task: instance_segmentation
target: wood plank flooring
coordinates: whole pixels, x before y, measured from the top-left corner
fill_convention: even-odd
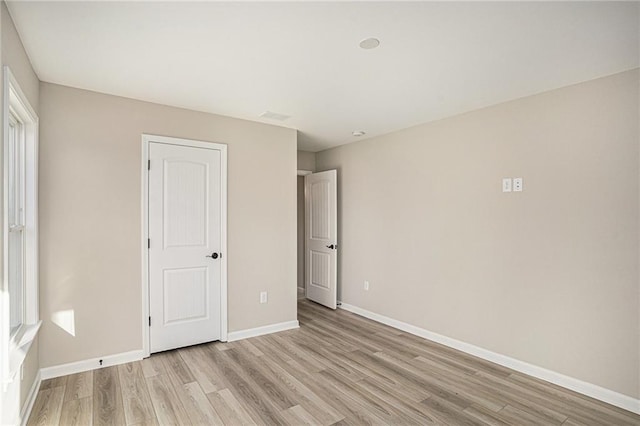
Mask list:
[[[374,322],[342,310],[333,311],[301,299],[298,306],[300,329],[229,343],[212,343],[156,354],[145,360],[44,381],[39,391],[28,425],[276,425],[351,425],[374,424],[409,425],[640,425],[640,416],[460,352]]]

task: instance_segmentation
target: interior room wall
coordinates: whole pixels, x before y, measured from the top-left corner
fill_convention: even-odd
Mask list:
[[[637,69],[502,104],[317,153],[317,170],[338,169],[340,235],[339,240],[339,296],[343,302],[455,339],[636,398],[640,397],[638,232],[639,208],[639,73]],[[523,177],[524,192],[502,193],[501,180],[508,177]],[[370,291],[363,290],[363,280],[370,281]]]
[[[314,152],[302,151],[297,151],[297,170],[305,170],[314,172],[316,169],[316,155]]]
[[[142,348],[141,273],[141,134],[146,133],[228,144],[228,254],[228,306],[229,332],[296,320],[296,130],[149,103],[46,83],[41,83],[41,159],[40,183],[41,233],[41,313],[45,322],[41,332],[40,360],[43,367],[135,350]],[[62,310],[72,310],[75,318],[75,336],[51,322],[51,315]],[[268,304],[259,304],[260,291],[269,291]]]
[[[34,71],[20,39],[8,10],[3,0],[0,4],[0,49],[3,66],[9,66],[14,77],[17,81],[35,112],[39,114],[39,81]],[[33,385],[39,371],[38,348],[38,338],[35,339],[24,361],[24,373],[20,382],[20,407],[23,406]],[[2,193],[3,189],[0,186],[0,209],[3,201]],[[0,244],[0,265],[2,265],[2,248]],[[4,88],[0,83],[0,96],[2,96]],[[0,176],[2,172],[3,162],[0,161]],[[0,118],[0,134],[2,134],[2,122]],[[2,150],[0,150],[0,158],[2,155]],[[4,70],[0,70],[1,76]],[[5,107],[0,105],[0,109]]]

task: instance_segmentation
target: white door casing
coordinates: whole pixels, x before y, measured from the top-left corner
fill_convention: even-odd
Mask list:
[[[226,340],[226,149],[225,145],[150,136],[143,137],[148,157],[147,184],[147,249],[148,305],[149,319],[145,354],[216,340]]]
[[[335,310],[337,305],[337,170],[330,170],[322,172],[305,175],[305,276],[306,298]]]

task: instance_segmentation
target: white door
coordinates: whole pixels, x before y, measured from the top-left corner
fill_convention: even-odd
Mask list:
[[[306,298],[336,310],[337,302],[337,170],[331,170],[305,176],[305,276]]]
[[[149,273],[150,353],[221,339],[221,255],[221,232],[221,150],[150,142],[149,151]]]

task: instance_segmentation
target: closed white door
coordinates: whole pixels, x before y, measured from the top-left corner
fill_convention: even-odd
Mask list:
[[[305,275],[306,297],[332,309],[336,309],[337,301],[337,170],[331,170],[305,176]]]
[[[218,150],[151,142],[149,148],[149,270],[150,353],[221,339],[221,255],[221,233],[221,152]]]

